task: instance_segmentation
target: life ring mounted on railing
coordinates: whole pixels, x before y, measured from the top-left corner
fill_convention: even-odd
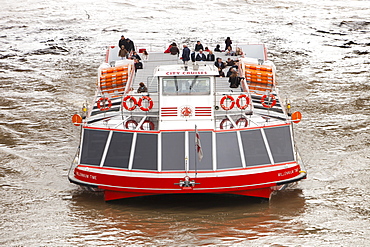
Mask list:
[[[240,94],[236,100],[236,104],[239,109],[243,110],[247,108],[250,103],[250,99],[247,95],[243,94],[241,96]],[[241,105],[242,100],[245,100],[245,104]]]
[[[220,129],[233,129],[234,127],[234,126],[231,121],[227,118],[223,119],[220,123]]]
[[[137,99],[136,101],[135,97],[128,95],[123,99],[122,105],[125,109],[129,111],[133,111],[136,108],[137,104]],[[130,108],[127,103],[128,101],[132,102],[132,106]]]
[[[262,106],[264,106],[266,108],[271,108],[276,105],[276,99],[274,95],[272,94],[268,95],[263,95],[261,98],[261,102]],[[265,100],[268,96],[268,104],[265,103]]]
[[[152,99],[148,96],[143,96],[139,99],[138,103],[138,107],[139,105],[140,110],[144,111],[148,111],[153,108],[153,106],[154,104]],[[148,106],[146,107],[143,106],[143,102],[145,101],[148,101]]]
[[[106,97],[101,97],[97,102],[97,108],[101,111],[106,111],[110,109],[112,105],[112,103],[110,99]]]
[[[141,130],[154,130],[155,126],[154,123],[149,120],[145,120],[140,127]]]
[[[235,103],[235,101],[233,97],[229,95],[225,95],[222,99],[221,97],[220,104],[220,105],[223,109],[227,111],[232,109],[234,107]],[[231,101],[230,106],[227,106],[224,104],[226,100]]]
[[[135,130],[138,124],[136,121],[131,119],[131,120],[126,121],[125,126],[125,128],[131,130]]]

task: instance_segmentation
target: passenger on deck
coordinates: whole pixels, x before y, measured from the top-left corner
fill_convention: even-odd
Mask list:
[[[144,49],[142,56],[143,56],[143,60],[148,60],[149,55],[147,51],[145,50]]]
[[[226,72],[226,77],[230,77],[233,72],[237,70],[233,67],[230,67],[227,73]]]
[[[197,41],[196,45],[195,46],[195,51],[197,52],[201,50],[204,50],[203,46],[200,41]]]
[[[127,41],[124,36],[125,35],[122,35],[120,41],[119,39],[118,47],[120,47],[121,49],[122,45],[126,47],[125,48],[129,47],[127,45]]]
[[[207,47],[205,47],[204,51],[206,52],[210,52],[209,48]]]
[[[128,38],[126,39],[127,45],[125,45],[125,47],[129,53],[130,52],[135,51],[134,42]]]
[[[172,43],[170,50],[171,55],[177,55],[178,57],[179,53],[179,50],[176,43]]]
[[[170,50],[172,46],[172,44],[170,44],[166,50],[165,49],[164,53],[170,53]]]
[[[195,60],[198,61],[207,61],[207,58],[205,54],[204,54],[202,49],[200,50],[199,51],[199,52],[196,56]]]
[[[207,61],[215,61],[215,56],[212,51],[209,51],[209,54],[207,54]]]
[[[127,58],[128,51],[126,50],[124,45],[122,45],[120,50],[118,56],[121,57],[122,60]]]
[[[238,73],[234,70],[230,76],[229,79],[230,86],[228,87],[233,88],[238,88],[240,83],[239,80]]]
[[[182,56],[181,58],[184,64],[187,64],[190,59],[190,50],[187,46],[187,45],[184,44],[183,47]]]
[[[243,50],[242,52],[241,48],[237,47],[236,50],[236,55],[238,56],[243,55]]]
[[[217,44],[215,49],[213,50],[216,52],[223,52],[220,50],[220,46],[221,45]]]
[[[231,37],[227,37],[225,41],[225,50],[229,49],[228,48],[228,47],[232,48],[231,43],[232,45],[232,42],[230,38]]]
[[[132,56],[130,56],[134,59],[142,60],[140,59],[142,58],[138,55],[136,51],[133,51]]]
[[[142,82],[139,83],[139,88],[137,89],[137,93],[149,92],[148,91],[148,90],[144,83]]]
[[[217,58],[216,62],[213,64],[218,68],[224,69],[226,66],[224,62],[223,63],[222,58]]]
[[[228,58],[226,62],[226,65],[229,66],[233,66],[235,63],[235,61],[230,58]]]
[[[236,54],[235,55],[235,51],[232,50],[230,46],[226,49],[228,50],[225,50],[225,55],[228,56],[235,56]]]
[[[136,73],[138,69],[143,69],[143,65],[141,61],[135,58],[134,61],[135,73]]]

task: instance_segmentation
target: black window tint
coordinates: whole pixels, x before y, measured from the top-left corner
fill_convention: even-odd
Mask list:
[[[107,154],[104,164],[104,166],[117,167],[124,168],[128,168],[128,165],[129,161],[132,142],[133,135],[132,133],[118,132],[113,132],[113,133]]]
[[[224,133],[217,133],[216,135],[217,145],[216,143],[217,149],[217,169],[233,168],[237,168],[242,167],[242,166],[236,132],[228,132]]]
[[[270,161],[265,144],[263,140],[262,134],[260,129],[256,129],[254,130],[243,131],[242,130],[241,135],[246,163],[247,166],[252,166],[266,164],[270,164]]]
[[[137,136],[136,146],[135,150],[135,154],[133,162],[133,169],[153,170],[157,170],[157,140],[158,134],[142,134],[138,133]]]
[[[185,132],[173,132],[169,133],[163,132],[162,135],[162,170],[185,170]]]
[[[99,167],[101,159],[104,150],[109,132],[110,131],[105,131],[88,129],[84,129],[83,140],[82,149],[81,160],[81,164],[95,165]]]
[[[294,156],[293,152],[292,143],[289,126],[282,126],[284,127],[267,128],[265,129],[265,133],[268,141],[273,158],[275,163],[294,161]]]
[[[195,154],[195,132],[189,132],[189,164],[190,170],[195,170],[195,162],[197,162],[197,170],[213,170],[212,157],[212,132],[199,132],[200,140],[202,148],[203,153],[203,157],[201,161],[198,160],[198,153],[196,153],[196,157],[194,156]]]

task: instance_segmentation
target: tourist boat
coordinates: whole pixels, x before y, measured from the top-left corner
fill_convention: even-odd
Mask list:
[[[281,98],[278,91],[274,64],[268,60],[265,44],[246,44],[237,46],[244,54],[236,56],[227,56],[223,53],[214,53],[219,57],[226,61],[228,57],[237,62],[235,66],[240,78],[240,88],[229,88],[228,77],[220,77],[214,62],[191,62],[184,64],[178,56],[160,52],[149,52],[149,56],[143,60],[143,69],[135,70],[134,60],[129,59],[121,60],[118,56],[118,47],[108,46],[105,61],[99,66],[96,87],[96,94],[90,104],[81,115],[75,114],[72,118],[72,122],[81,128],[80,144],[69,173],[69,180],[76,184],[96,190],[104,191],[104,196],[106,201],[132,197],[165,194],[189,194],[202,193],[233,194],[270,199],[273,191],[279,190],[306,177],[306,172],[294,142],[293,125],[301,120],[301,114],[297,112],[291,113],[290,102]],[[140,81],[147,85],[149,91],[142,93],[136,93]],[[146,47],[139,47],[139,55]]]

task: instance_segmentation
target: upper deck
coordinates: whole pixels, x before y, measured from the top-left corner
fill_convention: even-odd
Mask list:
[[[189,63],[185,66],[178,56],[160,52],[150,52],[146,59],[141,53],[143,68],[134,72],[134,64],[132,60],[118,60],[118,47],[109,47],[105,63],[100,66],[97,94],[87,116],[85,126],[100,128],[142,130],[149,131],[194,129],[195,123],[199,129],[216,130],[223,130],[233,128],[249,128],[283,124],[289,121],[276,88],[275,73],[275,68],[272,62],[267,61],[266,48],[262,45],[246,45],[241,47],[245,55],[239,56],[226,56],[224,52],[214,52],[216,59],[221,57],[224,62],[229,58],[238,62],[237,68],[239,76],[245,78],[241,83],[241,88],[229,88],[229,77],[218,77],[218,71],[213,61]],[[147,93],[135,93],[141,81],[149,88]],[[110,101],[111,106],[105,110],[105,98]],[[223,70],[225,75],[231,66],[228,66]]]

